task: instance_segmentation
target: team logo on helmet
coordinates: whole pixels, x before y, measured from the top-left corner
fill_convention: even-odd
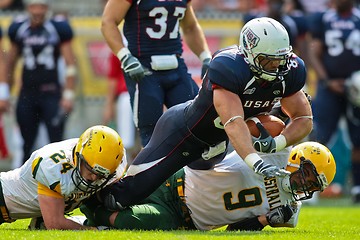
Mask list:
[[[259,42],[260,38],[249,28],[246,28],[243,33],[244,34],[243,43],[245,48],[247,49],[251,49],[255,47],[256,47]]]

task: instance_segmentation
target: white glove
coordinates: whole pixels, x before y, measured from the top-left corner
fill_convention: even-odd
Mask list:
[[[267,164],[261,159],[254,164],[254,169],[255,173],[257,173],[263,175],[268,178],[276,177],[276,176],[280,177],[284,177],[290,175],[290,172],[280,168],[274,165],[268,164]]]

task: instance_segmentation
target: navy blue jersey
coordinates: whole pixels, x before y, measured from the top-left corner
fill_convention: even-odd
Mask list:
[[[58,18],[45,21],[43,25],[35,28],[30,27],[30,20],[27,18],[18,18],[13,21],[9,27],[8,34],[11,42],[17,45],[24,60],[23,67],[23,74],[22,79],[23,89],[35,89],[39,87],[43,84],[54,83],[59,84],[57,63],[60,55],[60,47],[61,43],[71,40],[73,37],[73,32],[68,22]]]
[[[291,70],[283,79],[271,82],[259,80],[255,78],[237,45],[218,51],[212,61],[207,75],[203,81],[202,87],[198,95],[186,111],[186,117],[188,126],[195,136],[209,144],[214,144],[222,141],[228,138],[223,128],[215,123],[220,123],[218,115],[213,104],[213,85],[221,87],[238,95],[242,102],[245,116],[245,120],[260,113],[269,112],[276,102],[299,91],[305,85],[306,75],[306,69],[303,60],[298,57],[294,54],[291,60]]]
[[[312,16],[310,20],[310,28],[313,38],[318,39],[324,43],[323,56],[322,61],[329,78],[347,78],[354,71],[359,70],[360,62],[360,11],[354,7],[350,14],[345,16],[339,15],[333,8],[323,13],[319,13]]]
[[[133,55],[139,58],[144,57],[148,57],[152,55],[157,55],[182,54],[182,44],[179,32],[179,23],[184,16],[186,11],[188,0],[165,1],[161,0],[128,0],[132,4],[125,17],[124,29],[123,31],[128,43],[128,48]]]
[[[0,26],[0,40],[2,37],[2,28]]]

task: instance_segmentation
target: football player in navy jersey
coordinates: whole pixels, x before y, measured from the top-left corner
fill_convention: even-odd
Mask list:
[[[63,139],[64,126],[66,116],[72,111],[74,99],[75,78],[76,74],[75,59],[71,44],[73,37],[73,31],[66,19],[59,17],[51,19],[47,18],[48,10],[49,6],[47,0],[26,0],[28,16],[15,18],[9,27],[8,34],[11,42],[11,46],[9,52],[9,79],[10,83],[13,81],[15,66],[18,60],[21,56],[23,60],[21,90],[17,101],[16,116],[23,140],[23,161],[25,162],[29,157],[35,141],[40,122],[44,122],[51,142],[59,141]],[[64,59],[66,64],[66,68],[65,72],[66,80],[63,86],[59,79],[58,66],[58,61],[61,55]]]
[[[331,137],[336,132],[339,119],[343,116],[347,119],[348,131],[352,144],[352,177],[354,186],[352,190],[354,201],[360,203],[360,108],[356,104],[348,99],[351,92],[346,91],[347,82],[350,82],[350,76],[356,71],[360,70],[360,10],[354,7],[354,0],[334,0],[334,7],[322,13],[316,14],[312,16],[310,25],[312,38],[313,67],[317,74],[318,80],[316,97],[313,103],[314,119],[314,130],[316,136],[316,140],[324,144],[328,144]]]
[[[182,41],[179,30],[182,29],[182,36],[192,52],[198,56],[203,63],[202,76],[207,68],[211,59],[211,55],[203,32],[197,20],[189,0],[166,1],[154,0],[109,0],[106,4],[102,18],[102,25],[101,29],[105,39],[112,51],[122,62],[121,66],[126,75],[126,83],[130,96],[134,117],[135,124],[139,130],[143,147],[147,144],[153,132],[156,123],[163,112],[164,105],[169,108],[177,104],[182,103],[194,98],[198,92],[198,86],[191,77],[182,57]],[[128,49],[124,44],[118,26],[124,20],[123,33],[128,42]]]
[[[266,177],[285,176],[290,172],[263,161],[256,151],[271,153],[277,152],[300,141],[312,131],[312,114],[310,104],[301,88],[305,85],[306,69],[303,61],[292,52],[288,34],[284,27],[278,22],[270,18],[256,18],[244,25],[240,34],[240,46],[233,46],[218,51],[213,57],[208,70],[203,79],[202,87],[195,99],[172,107],[163,114],[156,125],[154,132],[148,144],[139,153],[130,166],[125,177],[103,192],[104,201],[109,208],[121,208],[138,202],[149,195],[164,181],[183,166],[187,165],[196,169],[207,169],[223,159],[226,154],[229,140],[237,153],[253,171]],[[245,120],[260,113],[268,112],[280,100],[283,111],[290,117],[291,121],[279,136],[272,137],[264,130],[259,138],[252,139]]]

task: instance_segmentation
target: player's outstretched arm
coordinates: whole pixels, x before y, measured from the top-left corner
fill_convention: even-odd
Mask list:
[[[46,229],[51,230],[51,229],[66,230],[78,230],[93,229],[97,229],[93,227],[84,226],[69,219],[65,218],[64,213],[65,206],[64,199],[58,197],[39,194],[38,198],[42,215]]]
[[[238,222],[228,225],[227,230],[236,231],[236,230],[245,231],[261,231],[265,226],[270,225],[271,227],[275,227],[278,225],[284,224],[284,223],[288,222],[295,212],[294,208],[290,205],[282,205],[270,211],[266,214],[242,220]]]

